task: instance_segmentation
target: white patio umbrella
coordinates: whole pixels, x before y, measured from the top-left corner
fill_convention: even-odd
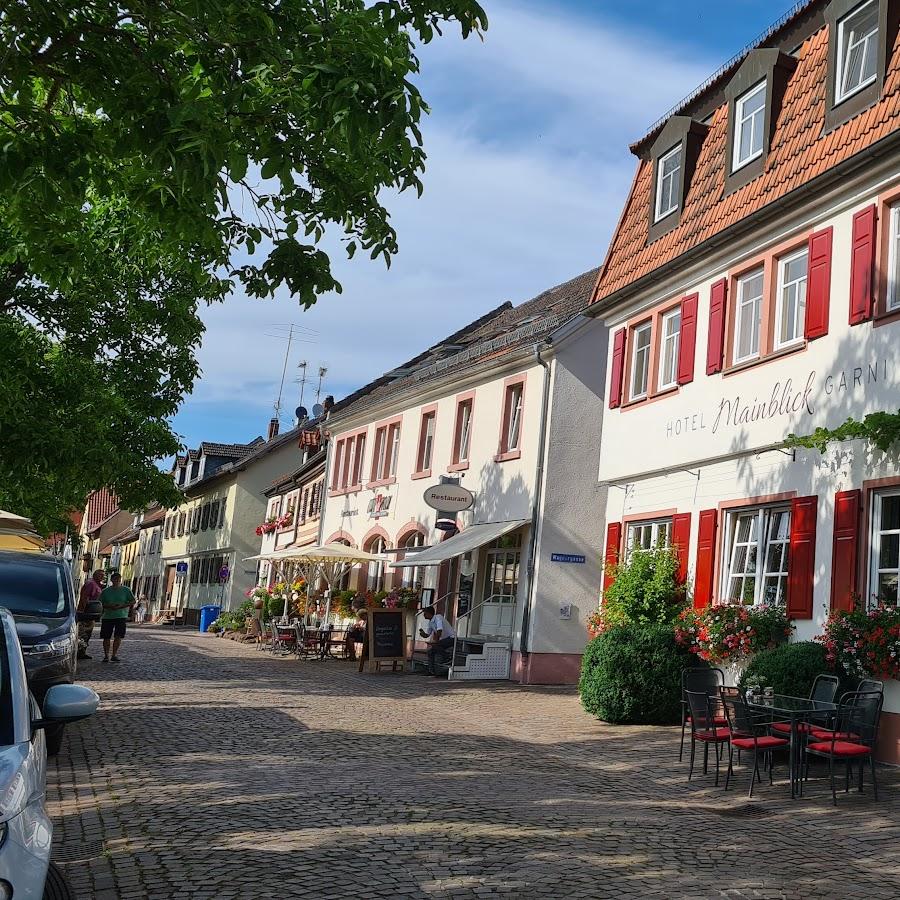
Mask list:
[[[266,560],[276,565],[290,563],[299,568],[308,585],[313,584],[316,578],[321,577],[326,583],[326,609],[325,618],[326,624],[330,613],[330,601],[333,588],[353,565],[371,562],[386,563],[390,561],[389,557],[353,548],[343,544],[333,543],[306,547],[288,548],[246,558],[250,560]],[[286,596],[283,616],[287,617],[288,599]]]

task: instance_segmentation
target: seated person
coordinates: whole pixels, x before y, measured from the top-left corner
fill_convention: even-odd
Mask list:
[[[420,635],[428,640],[428,675],[438,675],[437,666],[444,665],[445,651],[450,650],[454,643],[456,633],[452,625],[446,621],[445,617],[435,611],[434,607],[427,607],[421,612],[426,621],[425,629],[420,629]]]

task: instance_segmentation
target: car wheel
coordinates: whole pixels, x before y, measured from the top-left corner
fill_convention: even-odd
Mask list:
[[[63,724],[48,726],[45,730],[45,735],[47,751],[48,755],[57,755],[60,751],[62,745],[64,732],[64,726]]]
[[[48,871],[43,894],[43,900],[76,900],[76,896],[59,867],[51,861]]]

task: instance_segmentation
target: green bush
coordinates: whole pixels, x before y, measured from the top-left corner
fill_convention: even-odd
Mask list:
[[[271,595],[266,602],[265,617],[268,621],[274,618],[280,618],[283,614],[284,610],[285,600],[283,596],[276,597]]]
[[[611,627],[589,643],[583,656],[579,691],[584,708],[604,721],[616,724],[672,724],[680,721],[681,673],[684,668],[700,665],[696,657],[676,642],[673,629],[665,625],[646,625],[626,624]]]
[[[673,623],[684,608],[686,599],[684,586],[679,583],[677,577],[679,562],[672,549],[660,546],[649,550],[638,550],[631,552],[623,562],[612,569],[613,582],[603,595],[603,606],[607,622],[632,623],[644,625],[663,625]]]
[[[754,683],[773,687],[776,693],[802,697],[808,696],[816,675],[830,672],[826,661],[826,650],[821,644],[813,642],[797,642],[779,646],[772,649],[764,650],[753,656],[738,682],[741,687]]]

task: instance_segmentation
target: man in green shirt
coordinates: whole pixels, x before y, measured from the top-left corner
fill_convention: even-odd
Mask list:
[[[119,662],[118,651],[126,631],[126,625],[131,607],[136,601],[130,589],[121,585],[121,577],[120,573],[113,573],[110,580],[110,586],[105,588],[100,595],[103,611],[101,619],[101,635],[104,653],[103,662],[110,662],[110,643],[112,638],[112,662]]]

